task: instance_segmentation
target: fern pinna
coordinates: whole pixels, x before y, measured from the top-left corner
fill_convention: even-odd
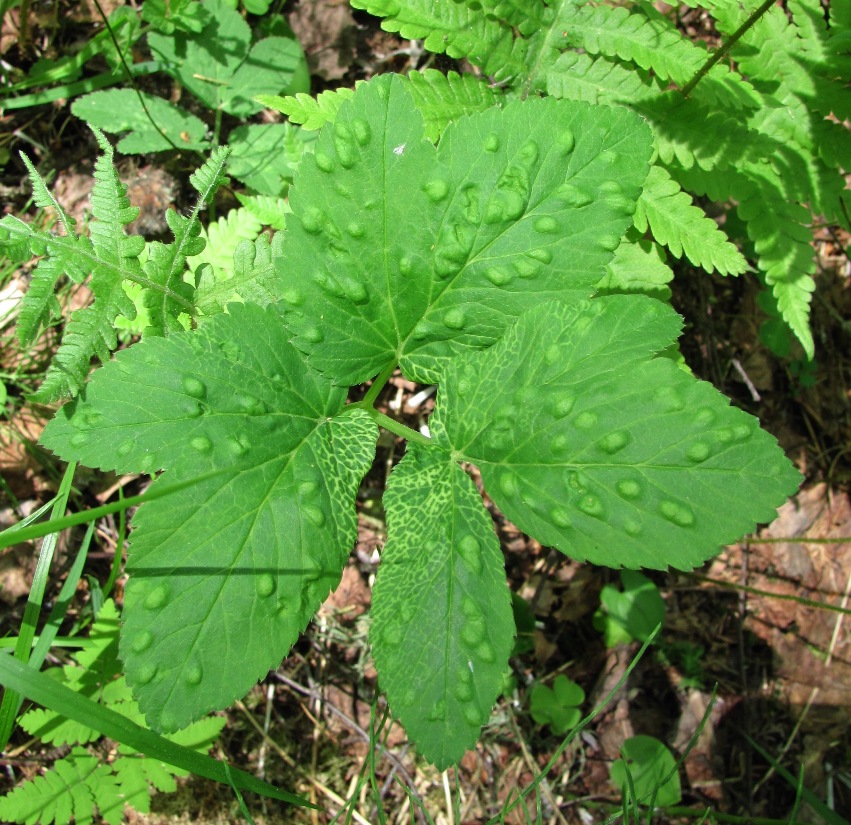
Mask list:
[[[352,0],[353,5],[383,18],[382,27],[408,38],[423,39],[426,49],[466,59],[507,89],[508,95],[535,91],[560,98],[627,106],[645,116],[653,128],[657,151],[656,166],[641,201],[641,226],[676,258],[684,254],[693,264],[725,274],[742,274],[748,266],[720,230],[698,219],[698,210],[683,191],[724,204],[733,204],[744,225],[772,311],[779,312],[810,359],[815,352],[808,314],[814,285],[813,222],[818,218],[849,228],[848,195],[842,172],[851,167],[851,139],[843,123],[851,113],[848,4],[833,3],[826,14],[819,0],[789,0],[786,7],[756,0],[698,0],[687,5],[703,7],[721,36],[725,58],[712,64],[705,44],[689,40],[669,18],[648,2],[618,6],[571,0],[514,0],[510,1]],[[431,75],[437,97],[445,93],[446,80]]]
[[[62,233],[41,230],[11,215],[0,220],[0,250],[16,261],[28,260],[33,256],[42,256],[32,275],[31,285],[23,300],[18,325],[19,342],[25,347],[33,342],[41,329],[60,309],[53,290],[63,275],[79,284],[88,278],[93,298],[91,304],[70,314],[61,342],[39,390],[33,396],[33,400],[46,404],[78,393],[89,373],[92,356],[105,363],[117,344],[115,321],[120,316],[135,318],[136,307],[124,289],[131,282],[143,287],[143,302],[149,313],[145,334],[162,335],[185,327],[181,320],[195,315],[194,286],[185,280],[186,257],[199,254],[204,248],[198,214],[222,182],[227,149],[216,149],[206,163],[189,179],[200,195],[188,218],[169,209],[166,220],[175,237],[173,243],[146,243],[141,236],[128,236],[123,229],[137,217],[139,209],[132,207],[113,164],[114,150],[100,131],[93,130],[103,154],[96,160],[89,236],[75,234],[73,220],[51,194],[30,161],[25,158],[34,191],[36,206],[54,209]]]

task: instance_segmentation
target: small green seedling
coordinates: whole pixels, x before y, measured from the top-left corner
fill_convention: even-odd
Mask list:
[[[675,760],[669,749],[659,740],[650,736],[640,735],[628,739],[621,748],[622,758],[615,761],[611,767],[611,782],[620,789],[623,799],[635,804],[658,806],[677,805],[682,798],[680,781]]]
[[[585,699],[585,693],[581,686],[560,673],[554,681],[552,688],[539,683],[533,686],[531,693],[530,713],[537,724],[548,725],[554,734],[561,735],[572,729],[580,720],[582,716],[580,708]]]
[[[601,606],[594,614],[594,627],[604,633],[606,646],[611,647],[634,641],[646,642],[657,626],[664,622],[665,604],[656,585],[648,578],[637,571],[624,569],[620,574],[623,590],[618,590],[614,585],[606,585],[601,592]]]

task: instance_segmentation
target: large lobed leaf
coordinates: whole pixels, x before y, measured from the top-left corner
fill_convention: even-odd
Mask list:
[[[458,359],[446,370],[431,427],[438,445],[479,467],[486,490],[510,520],[545,545],[554,546],[574,558],[611,566],[690,569],[718,551],[717,547],[774,518],[776,508],[796,489],[801,477],[770,435],[759,429],[758,423],[708,384],[694,379],[665,357],[652,357],[676,341],[681,318],[669,307],[644,296],[629,295],[544,305],[527,312],[494,348]]]
[[[166,732],[181,727],[210,710],[228,705],[280,661],[339,578],[356,534],[354,494],[373,457],[377,429],[363,410],[344,410],[345,391],[308,369],[287,339],[279,309],[231,304],[229,315],[217,315],[194,332],[149,339],[123,352],[96,374],[82,399],[62,410],[46,429],[41,442],[63,456],[74,456],[89,465],[125,472],[169,471],[154,486],[201,478],[195,485],[142,506],[135,517],[121,646],[127,677],[151,725]]]
[[[289,197],[295,216],[288,224],[283,256],[278,263],[281,293],[292,309],[285,317],[297,344],[315,367],[339,382],[359,383],[397,361],[410,379],[434,383],[447,362],[460,352],[493,344],[520,313],[542,302],[590,296],[630,224],[651,153],[651,132],[633,112],[576,102],[532,99],[470,115],[449,125],[436,148],[424,137],[423,120],[401,78],[383,75],[360,87],[319,136],[314,158],[302,161]]]
[[[471,478],[445,452],[412,446],[391,475],[383,501],[388,515],[388,536],[373,594],[371,640],[382,689],[386,692],[390,706],[424,756],[441,769],[459,761],[465,750],[473,746],[503,685],[503,676],[515,633],[503,559],[491,519]]]

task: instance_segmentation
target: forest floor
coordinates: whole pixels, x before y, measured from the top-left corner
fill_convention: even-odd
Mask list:
[[[510,586],[530,604],[535,621],[527,651],[511,659],[517,687],[499,701],[477,747],[445,776],[415,756],[400,728],[388,720],[374,760],[388,822],[422,821],[417,799],[437,823],[479,823],[497,814],[555,758],[539,787],[542,822],[595,824],[619,808],[619,794],[608,778],[623,741],[637,734],[655,735],[683,759],[683,806],[691,810],[654,820],[696,822],[707,806],[720,815],[784,820],[796,806],[796,791],[754,746],[764,751],[840,814],[851,818],[851,637],[847,612],[851,590],[851,329],[851,267],[845,252],[849,240],[824,227],[815,250],[820,269],[812,313],[818,353],[814,363],[776,358],[760,342],[755,280],[712,277],[680,267],[674,287],[673,305],[687,320],[681,348],[691,369],[761,420],[806,476],[806,483],[773,522],[694,572],[653,574],[667,606],[662,634],[582,734],[560,751],[562,739],[534,722],[529,711],[529,686],[565,674],[585,688],[588,710],[602,702],[624,676],[640,645],[606,648],[593,620],[602,587],[619,580],[616,572],[571,561],[522,535],[489,503],[505,555]],[[214,754],[312,800],[323,810],[314,813],[251,797],[249,805],[256,823],[329,823],[351,793],[372,751],[370,730],[384,713],[366,638],[371,587],[385,535],[378,495],[404,447],[387,436],[359,496],[359,540],[339,586],[283,665],[227,713],[227,723]],[[23,398],[42,374],[58,337],[55,329],[24,353],[17,347],[12,320],[27,277],[26,269],[6,272],[0,282],[0,361],[9,393],[0,422],[0,530],[31,512],[54,495],[62,471],[56,459],[35,444],[51,410],[31,406]],[[93,143],[83,126],[62,102],[0,116],[1,186],[6,213],[20,214],[30,191],[18,149],[35,155],[41,169],[53,169],[58,198],[72,214],[84,217],[92,181]],[[340,1],[303,2],[285,9],[311,61],[315,91],[345,85],[380,72],[423,65],[418,44],[400,40]],[[230,790],[190,777],[172,794],[155,794],[151,814],[128,814],[129,823],[213,823],[242,821]],[[38,549],[28,543],[0,553],[0,630],[4,636],[18,633]],[[167,205],[185,206],[185,181],[153,156],[145,164],[122,162],[132,201],[154,216]],[[142,492],[143,479],[79,471],[72,506],[81,509]],[[419,429],[434,403],[427,389],[396,376],[379,399],[384,411]],[[4,756],[0,793],[48,765],[58,754],[37,746],[18,730]],[[109,517],[97,525],[97,545],[89,555],[92,576],[105,579],[117,551],[118,523]],[[19,43],[20,21],[13,9],[2,21],[0,59],[25,63],[34,56]],[[82,37],[99,20],[90,3],[77,3],[64,21]],[[31,4],[30,38],[57,36]],[[381,821],[371,796],[355,804],[357,822]],[[802,804],[796,822],[819,822],[817,815]],[[66,295],[71,306],[86,301],[85,289]],[[518,806],[505,821],[526,822]],[[87,600],[87,586],[81,583],[78,608]],[[459,800],[460,820],[447,799]]]

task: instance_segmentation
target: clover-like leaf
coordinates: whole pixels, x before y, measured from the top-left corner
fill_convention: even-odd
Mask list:
[[[289,344],[278,308],[231,304],[228,314],[214,316],[196,331],[147,340],[121,353],[95,375],[82,399],[63,408],[43,433],[43,443],[63,456],[121,472],[167,471],[154,487],[201,478],[196,484],[143,505],[134,518],[121,645],[127,676],[151,725],[167,732],[183,726],[212,708],[225,707],[280,661],[330,590],[337,584],[356,534],[354,494],[374,455],[376,428],[364,410],[344,408],[345,390],[305,367],[301,355]]]
[[[709,384],[694,379],[665,357],[652,357],[676,340],[681,319],[670,307],[641,295],[616,295],[566,304],[552,303],[528,311],[492,349],[454,360],[445,371],[431,429],[439,444],[479,467],[487,492],[516,525],[546,545],[554,546],[573,557],[611,566],[688,569],[702,562],[723,545],[775,516],[775,509],[796,489],[801,477],[770,435],[759,429],[757,420],[735,408]]]
[[[503,559],[490,517],[471,478],[444,451],[412,446],[391,475],[384,498],[388,521],[388,537],[373,592],[371,640],[381,687],[386,692],[392,712],[400,719],[422,754],[441,769],[459,761],[465,750],[474,745],[501,689],[514,634],[510,595],[506,582]]]
[[[342,382],[357,383],[398,361],[408,378],[434,383],[446,362],[459,352],[492,345],[520,313],[542,302],[589,297],[630,224],[652,149],[649,127],[629,110],[547,99],[528,99],[463,117],[446,128],[436,149],[425,137],[423,120],[402,78],[384,75],[361,85],[321,132],[313,158],[302,161],[289,195],[295,218],[289,221],[283,258],[277,263],[282,294],[293,310],[286,316],[296,345],[307,353],[315,368]]]
[[[555,678],[552,688],[539,683],[532,687],[530,702],[530,712],[536,723],[548,725],[555,734],[564,734],[576,725],[582,717],[580,706],[585,700],[585,693],[581,686],[564,675],[560,674]]]
[[[665,618],[665,604],[657,587],[651,579],[634,570],[624,569],[620,574],[623,587],[622,592],[612,585],[604,586],[600,594],[601,608],[594,614],[594,626],[604,633],[606,646],[611,647],[636,640],[643,642],[649,639],[657,626],[663,623]]]

